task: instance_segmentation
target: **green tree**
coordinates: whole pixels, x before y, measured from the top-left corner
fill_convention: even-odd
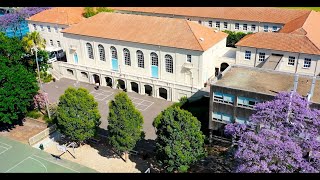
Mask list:
[[[33,98],[36,94],[39,88],[36,81],[35,74],[30,72],[23,66],[19,64],[9,66],[3,61],[1,56],[0,61],[0,118],[0,122],[10,124],[14,123],[22,119],[33,102]]]
[[[45,39],[42,38],[39,32],[35,31],[34,31],[30,33],[26,33],[28,34],[22,38],[22,41],[25,51],[33,55],[34,51],[33,52],[32,48],[37,47],[38,50],[44,50],[46,46],[46,42]]]
[[[93,16],[97,14],[95,11],[96,10],[92,7],[85,7],[84,10],[83,16],[86,18],[92,17]]]
[[[168,108],[159,114],[154,120],[153,125],[157,130],[156,147],[156,158],[159,164],[169,172],[173,172],[175,171],[182,172],[186,172],[189,168],[189,166],[202,158],[206,155],[204,148],[204,136],[200,129],[201,125],[199,121],[189,112],[185,110],[181,110],[179,106],[174,106]]]
[[[249,32],[250,33],[237,32],[226,30],[224,31],[222,31],[228,34],[227,41],[227,45],[225,46],[230,47],[235,47],[235,44],[238,42],[244,37],[248,34],[253,34]]]
[[[14,64],[23,64],[22,60],[21,62],[23,56],[25,55],[25,50],[23,49],[23,45],[21,41],[17,38],[10,38],[6,36],[3,32],[0,32],[0,55],[1,61],[6,63],[6,65],[10,65],[10,66]]]
[[[60,132],[68,137],[70,140],[81,144],[84,141],[96,135],[96,131],[101,122],[100,121],[100,116],[98,108],[98,103],[94,99],[94,97],[90,94],[88,90],[83,88],[76,89],[69,87],[65,92],[59,99],[59,102],[56,114],[57,116],[57,125]]]
[[[85,7],[84,11],[86,11],[83,14],[84,17],[87,18],[91,17],[101,12],[114,12],[114,10],[107,7]]]
[[[109,136],[108,134],[108,139],[111,145],[118,151],[125,154],[126,161],[128,158],[128,152],[134,148],[138,140],[140,140],[143,136],[142,126],[143,122],[143,117],[139,111],[135,108],[132,102],[129,98],[125,92],[121,92],[116,95],[114,100],[109,103],[108,130]]]

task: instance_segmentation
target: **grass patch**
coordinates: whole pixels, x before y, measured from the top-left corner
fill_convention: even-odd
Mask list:
[[[29,111],[26,115],[28,117],[32,118],[37,119],[42,116],[42,113],[36,110],[31,110],[33,111]]]

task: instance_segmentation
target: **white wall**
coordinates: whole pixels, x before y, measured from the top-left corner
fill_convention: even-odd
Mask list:
[[[283,56],[280,62],[278,71],[289,72],[294,74],[297,69],[297,73],[307,75],[315,75],[313,74],[319,75],[320,71],[320,63],[317,62],[320,60],[320,55],[314,55],[298,53],[289,52],[273,50],[265,49],[261,49],[246,47],[238,47],[238,49],[236,57],[236,64],[244,65],[254,67],[255,64],[257,66],[260,62],[258,61],[259,57],[259,52],[265,53],[265,58],[267,59],[272,53],[277,54],[283,54]],[[311,67],[309,68],[304,68],[304,59],[306,58],[310,58],[311,60]],[[252,51],[251,52],[251,60],[246,60],[244,59],[246,50]],[[294,66],[288,65],[289,56],[291,56],[295,57],[295,62]],[[254,63],[255,61],[256,59],[256,64]],[[298,63],[297,65],[297,61],[298,59]]]
[[[46,46],[50,47],[50,40],[52,40],[54,45],[52,46],[54,47],[58,47],[58,45],[57,41],[60,41],[61,47],[65,50],[64,44],[66,44],[62,41],[64,41],[63,35],[60,31],[63,29],[61,28],[66,28],[69,26],[63,25],[55,24],[38,22],[28,21],[28,25],[30,32],[37,31],[40,33],[41,37],[45,39],[46,41]],[[51,32],[48,32],[48,26],[50,26]],[[35,30],[33,24],[35,24],[37,28],[37,30]],[[59,28],[58,29],[58,32],[55,31],[55,27]],[[43,32],[41,29],[41,24],[43,27]]]
[[[196,17],[188,16],[172,15],[162,14],[158,14],[143,12],[136,12],[120,11],[116,11],[120,13],[125,13],[143,15],[154,16],[163,17],[167,17],[185,19],[189,19],[192,21],[197,22],[201,21],[201,24],[207,27],[211,27],[209,25],[209,21],[212,21],[212,28],[214,29],[221,30],[219,31],[227,30],[239,32],[246,32],[244,33],[253,32],[264,32],[264,25],[268,25],[268,32],[272,32],[273,25],[274,26],[276,26],[278,30],[282,28],[283,24],[272,23],[266,22],[243,21],[235,20],[230,20],[222,19],[210,18]],[[239,30],[235,30],[235,23],[239,23]],[[216,22],[219,21],[220,23],[220,28],[216,28]],[[250,28],[252,24],[256,25],[255,31]],[[243,24],[247,24],[247,30],[243,30]],[[227,28],[224,28],[224,22],[227,22]]]

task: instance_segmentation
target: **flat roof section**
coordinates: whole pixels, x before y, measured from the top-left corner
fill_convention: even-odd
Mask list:
[[[221,86],[248,91],[267,94],[275,95],[279,92],[284,91],[289,91],[293,89],[294,83],[294,74],[290,73],[284,73],[276,71],[266,70],[256,68],[252,68],[237,66],[232,66],[222,77],[222,78],[216,81],[213,85]],[[310,90],[312,82],[312,76],[305,76],[299,75],[298,86],[297,91],[301,96],[306,96]],[[319,103],[320,101],[320,80],[318,77],[315,87],[313,96],[311,99],[312,102]]]

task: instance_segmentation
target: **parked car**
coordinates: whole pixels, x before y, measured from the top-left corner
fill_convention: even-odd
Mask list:
[[[51,47],[47,47],[46,50],[48,52],[49,56],[48,63],[51,63],[57,61],[63,61],[67,58],[65,57],[66,55],[62,48]]]

